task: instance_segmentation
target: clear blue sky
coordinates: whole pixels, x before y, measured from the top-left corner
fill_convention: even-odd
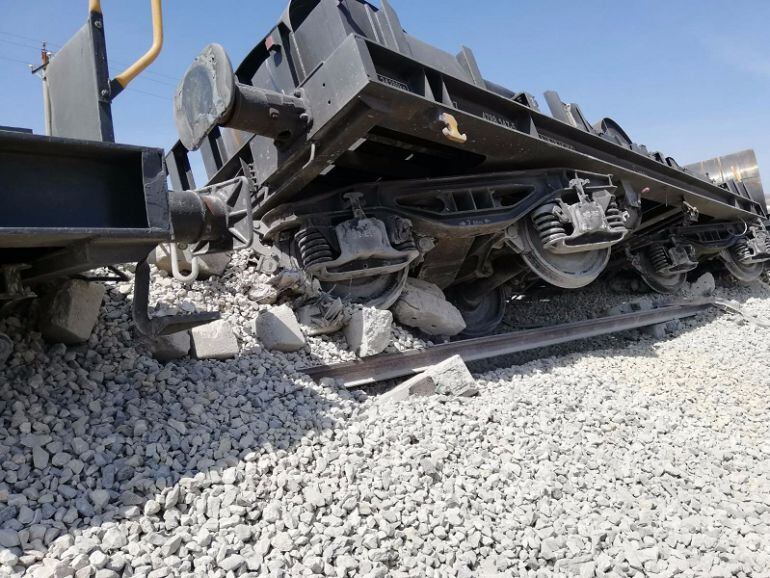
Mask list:
[[[515,90],[533,92],[543,107],[542,91],[555,88],[566,102],[578,102],[591,123],[607,115],[619,121],[633,139],[687,163],[747,148],[756,149],[767,190],[770,186],[770,5],[766,0],[649,0],[645,1],[575,0],[391,0],[407,32],[455,54],[463,43],[474,50],[484,77]],[[211,41],[223,44],[236,65],[278,20],[288,0],[165,0],[166,45],[158,61],[115,102],[114,113],[118,141],[167,147],[177,139],[172,117],[174,85],[203,46]],[[84,22],[87,0],[0,0],[0,124],[24,126],[43,133],[40,82],[29,74],[24,63],[38,61],[37,41],[46,40],[56,49]],[[150,31],[149,2],[141,0],[102,0],[113,75],[148,47]]]

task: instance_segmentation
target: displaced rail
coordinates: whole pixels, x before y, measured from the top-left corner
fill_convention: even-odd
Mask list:
[[[435,346],[425,350],[415,350],[399,353],[381,355],[367,359],[331,365],[318,366],[301,370],[315,380],[330,378],[342,381],[344,386],[349,388],[374,384],[385,380],[406,377],[421,373],[431,366],[459,354],[466,363],[615,333],[652,326],[701,314],[714,307],[721,307],[741,314],[740,309],[731,303],[713,300],[674,304],[647,311],[641,311],[515,332],[452,342]]]

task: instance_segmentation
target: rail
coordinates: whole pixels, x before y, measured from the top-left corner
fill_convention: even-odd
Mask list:
[[[354,387],[374,384],[381,381],[415,375],[455,355],[460,355],[465,362],[477,361],[550,346],[656,325],[701,314],[713,307],[721,307],[743,315],[740,308],[728,302],[713,300],[704,300],[670,305],[647,311],[641,311],[515,332],[441,344],[424,350],[380,355],[368,359],[338,364],[312,367],[301,371],[316,380],[330,378],[342,381],[345,387]]]

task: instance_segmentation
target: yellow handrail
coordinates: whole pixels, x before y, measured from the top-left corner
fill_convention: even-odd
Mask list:
[[[100,0],[89,0],[89,12],[95,12],[101,14],[102,11],[100,3]]]
[[[131,81],[148,67],[156,59],[162,48],[163,44],[162,0],[151,0],[153,28],[153,43],[149,50],[139,59],[120,74],[113,79],[121,88],[125,88]],[[99,0],[90,0],[92,6],[99,5]]]

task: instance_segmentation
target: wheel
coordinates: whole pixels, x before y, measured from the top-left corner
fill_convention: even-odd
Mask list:
[[[743,283],[749,284],[758,281],[761,277],[764,270],[765,263],[745,264],[738,261],[732,249],[725,249],[720,253],[720,257],[726,268],[736,279]]]
[[[504,316],[509,296],[507,289],[501,286],[486,294],[481,298],[472,303],[465,299],[460,291],[448,293],[448,298],[460,311],[466,323],[466,329],[462,332],[461,336],[470,338],[483,336],[491,334],[500,324]]]
[[[542,244],[533,224],[529,223],[523,228],[525,240],[531,251],[523,253],[521,257],[532,270],[536,274],[545,281],[554,286],[567,289],[575,289],[585,287],[597,279],[605,269],[609,261],[611,252],[610,248],[567,254],[556,254],[545,249]]]
[[[638,253],[635,259],[639,259],[634,266],[646,285],[655,292],[666,295],[674,294],[680,291],[686,283],[688,272],[697,268],[698,264],[687,252],[685,248],[674,246],[667,250],[662,244],[654,244],[645,250]],[[672,259],[676,259],[676,265],[672,265]],[[687,255],[687,259],[683,259],[683,255]],[[675,257],[669,257],[670,253]]]

